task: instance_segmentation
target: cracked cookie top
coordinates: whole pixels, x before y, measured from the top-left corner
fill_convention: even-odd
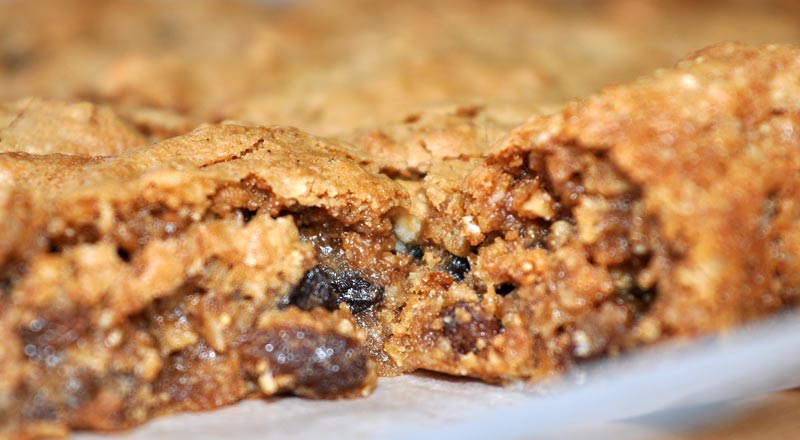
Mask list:
[[[189,224],[203,219],[235,215],[263,209],[274,217],[302,209],[317,208],[346,225],[367,230],[389,231],[392,227],[387,215],[389,211],[406,203],[407,195],[400,185],[373,171],[376,167],[355,150],[339,142],[312,137],[293,129],[275,128],[255,128],[232,125],[202,127],[190,134],[151,145],[128,150],[117,156],[106,158],[15,153],[0,153],[0,174],[5,185],[14,186],[16,192],[27,193],[32,206],[27,221],[31,230],[42,229],[53,244],[60,246],[82,242],[93,242],[107,237],[120,242],[130,252],[146,237],[170,235]]]
[[[116,114],[112,109],[87,102],[71,102],[26,98],[0,105],[0,151],[15,151],[33,154],[61,154],[95,156],[105,156],[116,155],[128,148],[144,145],[148,143],[140,133]]]

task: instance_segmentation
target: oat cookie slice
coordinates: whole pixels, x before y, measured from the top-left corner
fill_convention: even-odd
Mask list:
[[[372,171],[373,165],[344,143],[317,138],[292,129],[225,125],[203,127],[188,135],[106,157],[0,153],[3,225],[16,234],[1,239],[0,326],[3,330],[1,411],[4,433],[37,437],[63,435],[70,429],[112,430],[130,427],[157,415],[182,410],[210,409],[248,397],[292,393],[308,397],[332,398],[364,395],[375,386],[377,367],[365,330],[385,288],[396,275],[385,267],[399,267],[391,250],[389,211],[405,203],[406,194],[400,185]]]

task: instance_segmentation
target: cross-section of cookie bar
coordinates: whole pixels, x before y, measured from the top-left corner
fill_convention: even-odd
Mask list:
[[[800,48],[789,46],[752,47],[726,43],[692,54],[672,69],[571,104],[554,116],[538,117],[516,129],[458,184],[442,186],[428,179],[427,195],[446,190],[451,200],[462,200],[448,210],[461,216],[410,245],[432,253],[433,270],[423,267],[408,280],[408,292],[385,348],[401,370],[426,369],[493,380],[523,377],[538,378],[559,372],[577,362],[669,338],[692,336],[727,328],[797,303],[800,166],[797,151],[800,122]],[[432,237],[453,235],[453,224],[468,245],[448,250],[458,256],[445,255]],[[436,203],[429,196],[426,207],[412,212],[431,212]],[[433,225],[422,217],[420,230]]]
[[[385,294],[407,257],[394,255],[389,212],[407,200],[401,186],[370,170],[372,165],[347,145],[310,136],[292,129],[267,129],[225,125],[200,129],[188,135],[107,158],[17,153],[0,153],[2,223],[5,231],[0,242],[0,326],[3,330],[0,402],[3,432],[46,437],[65,433],[68,428],[109,430],[128,427],[165,412],[214,408],[249,396],[291,393],[311,397],[361,396],[375,386],[376,363],[363,328],[374,333],[372,310]]]

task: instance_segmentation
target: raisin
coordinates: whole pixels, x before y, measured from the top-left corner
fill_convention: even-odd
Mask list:
[[[655,298],[655,288],[646,289],[642,289],[636,286],[630,293],[645,304],[649,306]]]
[[[240,363],[238,357],[219,353],[202,341],[172,354],[165,361],[164,366],[153,385],[155,390],[166,397],[172,409],[197,411],[210,409],[229,404],[241,399],[247,391],[247,384],[240,374]]]
[[[21,414],[23,419],[34,420],[58,420],[58,410],[49,397],[46,391],[42,390],[37,391],[30,391],[27,393],[27,399],[23,401],[21,408]]]
[[[357,313],[361,312],[380,301],[383,295],[383,290],[380,286],[375,286],[363,278],[357,273],[353,271],[348,270],[334,275],[334,292],[338,294],[337,303],[345,302],[349,305],[352,312]]]
[[[13,50],[4,50],[0,56],[0,63],[8,72],[13,73],[20,72],[32,64],[33,60],[31,54],[23,51]]]
[[[359,313],[380,302],[383,296],[383,288],[373,284],[366,280],[356,271],[349,269],[337,272],[320,265],[307,272],[301,281],[293,290],[289,297],[289,303],[297,306],[305,310],[309,310],[315,307],[324,307],[329,310],[335,310],[341,302],[347,303],[353,313]]]
[[[314,330],[298,326],[285,325],[272,328],[257,330],[247,335],[241,346],[241,356],[243,369],[254,375],[259,374],[258,365],[263,360],[268,361],[272,375],[292,378],[289,386],[281,391],[290,391],[298,395],[312,397],[329,397],[338,396],[345,392],[356,390],[362,387],[369,375],[368,354],[361,348],[356,340],[334,333],[320,333]]]
[[[493,317],[487,315],[483,312],[477,309],[473,309],[464,303],[460,303],[444,310],[443,316],[445,324],[442,330],[445,336],[449,339],[454,350],[458,353],[463,355],[471,352],[476,353],[479,351],[477,344],[478,340],[489,341],[503,330],[501,322]],[[466,310],[470,315],[470,321],[465,323],[459,321],[456,309]]]
[[[465,277],[466,273],[470,272],[471,267],[469,262],[466,257],[462,257],[451,255],[446,265],[445,270],[457,281],[463,281]]]
[[[397,240],[394,252],[392,253],[399,253],[410,256],[416,261],[421,261],[424,255],[424,251],[420,245],[416,244],[407,244]]]
[[[12,283],[12,279],[9,277],[0,277],[0,299],[11,292],[14,284]]]
[[[247,223],[251,221],[253,217],[257,214],[258,210],[246,209],[248,208],[244,208],[240,210],[244,223]]]
[[[512,292],[517,287],[513,284],[509,283],[502,283],[502,284],[495,286],[495,293],[501,296],[505,296]]]
[[[616,304],[626,305],[631,312],[638,318],[642,317],[649,309],[656,295],[656,291],[655,288],[643,289],[635,285],[628,288],[615,291]]]
[[[639,256],[628,261],[623,265],[611,268],[610,273],[615,279],[615,299],[617,304],[626,305],[633,314],[638,318],[647,313],[657,294],[656,286],[651,286],[644,289],[635,282],[637,275],[643,268],[648,266],[651,255],[647,255]]]
[[[309,310],[315,307],[324,307],[332,311],[336,306],[336,298],[333,292],[334,288],[332,280],[318,266],[307,272],[298,285],[294,288],[289,297],[289,302],[305,310]]]
[[[117,254],[122,261],[125,262],[130,262],[131,258],[130,252],[124,248],[119,246],[118,246],[116,250]]]
[[[22,337],[25,356],[31,359],[45,364],[49,367],[53,367],[62,362],[63,350],[73,345],[87,330],[89,323],[86,319],[72,316],[68,313],[63,313],[62,315],[46,316],[37,317],[25,326],[19,328],[18,333]]]

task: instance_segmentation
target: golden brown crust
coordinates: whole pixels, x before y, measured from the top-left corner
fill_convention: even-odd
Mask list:
[[[7,183],[30,190],[46,199],[48,207],[56,215],[70,218],[77,222],[97,223],[105,202],[115,211],[114,199],[129,200],[143,198],[150,202],[160,201],[172,209],[192,207],[196,216],[211,204],[209,198],[224,185],[252,180],[259,190],[268,192],[279,201],[273,209],[290,209],[296,205],[322,208],[347,225],[358,224],[377,229],[390,227],[380,218],[384,213],[404,203],[402,189],[388,178],[370,173],[371,163],[347,144],[312,137],[293,129],[248,127],[233,125],[200,128],[188,135],[141,148],[131,150],[112,158],[97,158],[0,154],[3,177]],[[114,225],[98,224],[101,231]],[[168,191],[174,191],[181,195],[171,198]],[[60,192],[52,193],[51,188],[59,188]],[[370,187],[371,191],[355,189]]]
[[[28,98],[0,105],[0,152],[15,151],[36,154],[49,154],[53,153],[92,156],[106,156],[118,154],[128,148],[147,144],[146,140],[135,130],[115,114],[111,109],[86,102],[74,103]]]
[[[353,144],[362,149],[376,161],[382,173],[399,178],[410,179],[423,177],[442,162],[452,159],[467,160],[480,157],[513,128],[526,120],[529,116],[529,112],[517,113],[512,109],[485,107],[478,105],[452,105],[413,112],[403,117],[401,121],[360,132],[352,136]]]

